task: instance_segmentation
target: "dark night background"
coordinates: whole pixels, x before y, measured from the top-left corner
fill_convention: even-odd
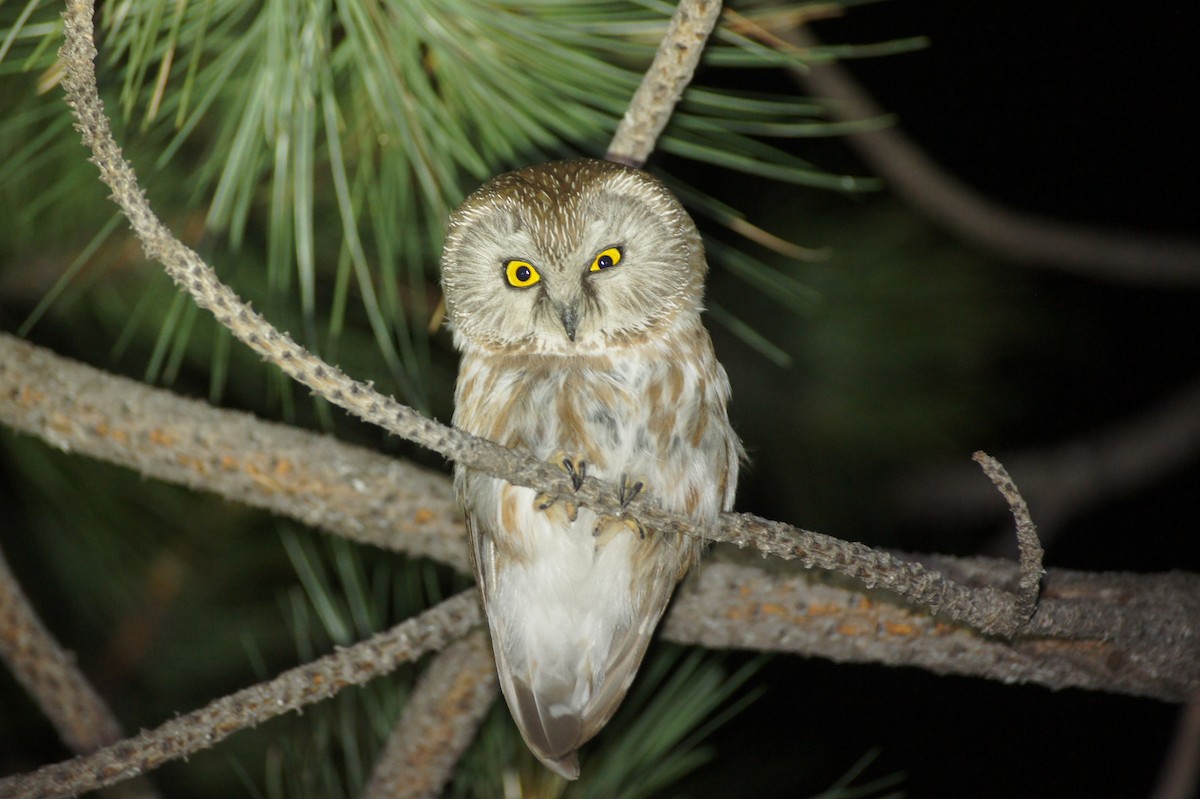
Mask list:
[[[1199,306],[1195,289],[1097,280],[1019,265],[939,230],[886,193],[850,197],[732,177],[741,210],[762,227],[805,245],[833,247],[831,262],[804,266],[795,274],[821,293],[810,315],[798,319],[726,273],[713,273],[708,295],[793,355],[788,370],[769,363],[719,326],[709,324],[735,390],[732,414],[751,455],[737,509],[873,545],[965,555],[983,551],[1004,532],[1004,507],[973,525],[900,512],[892,499],[903,478],[949,464],[969,464],[970,453],[981,448],[1000,458],[1100,432],[1170,396],[1200,372]],[[813,28],[826,43],[865,43],[927,35],[931,44],[920,51],[846,64],[863,85],[940,166],[998,203],[1058,219],[1138,232],[1200,238],[1200,192],[1195,153],[1200,137],[1198,51],[1193,3],[1176,0],[1147,4],[1061,2],[992,4],[896,0],[859,7]],[[762,669],[768,692],[712,737],[717,757],[679,787],[678,796],[811,797],[835,781],[868,751],[877,755],[859,782],[900,773],[900,788],[913,797],[1137,797],[1151,794],[1180,709],[1152,700],[942,677],[920,672],[779,656]],[[1200,569],[1196,514],[1200,465],[1194,458],[1151,484],[1087,509],[1058,529],[1045,557],[1049,567],[1145,572]],[[867,168],[838,140],[801,140],[788,144],[797,154],[833,171],[867,175]],[[728,174],[662,157],[654,162],[700,186],[731,183]],[[803,92],[783,74],[747,72],[730,79],[756,90]],[[0,506],[19,514],[23,500],[0,486]],[[37,573],[33,557],[11,553],[14,569]],[[41,341],[69,355],[73,345],[49,331]],[[26,307],[0,313],[6,331],[16,328]],[[2,717],[16,688],[1,676]],[[22,733],[0,729],[0,747]],[[172,766],[166,773],[180,780],[187,767]]]
[[[854,9],[843,18],[813,26],[823,42],[867,42],[908,35],[928,35],[931,45],[919,52],[847,63],[865,88],[942,167],[997,203],[1063,220],[1132,231],[1197,237],[1200,195],[1192,152],[1200,138],[1200,117],[1193,106],[1200,79],[1192,4],[887,2]],[[1196,375],[1200,360],[1197,297],[1192,289],[1167,286],[1148,288],[1016,266],[923,222],[915,222],[899,242],[984,275],[998,304],[1017,308],[1023,328],[992,361],[978,406],[987,410],[944,441],[897,453],[881,438],[848,454],[811,433],[792,439],[778,430],[793,411],[785,403],[742,426],[753,460],[738,507],[845,537],[909,549],[968,554],[998,534],[1003,516],[975,530],[899,521],[881,486],[929,463],[964,461],[979,447],[999,457],[1099,431],[1162,400]],[[717,737],[720,755],[696,782],[698,795],[801,796],[830,784],[863,753],[878,747],[868,775],[904,774],[903,789],[913,797],[1137,797],[1151,794],[1180,710],[1156,701],[935,676],[919,672],[778,657],[764,672],[771,691]],[[1200,489],[1200,465],[1194,459],[1163,479],[1083,513],[1059,531],[1045,558],[1050,567],[1144,572],[1200,568],[1195,515]],[[735,346],[716,337],[734,383],[734,416],[748,385]],[[761,776],[752,792],[721,780],[731,762]],[[862,174],[848,147],[821,149],[827,163]],[[778,378],[800,395],[821,390],[801,368]],[[791,488],[773,478],[783,469],[812,478],[820,488]],[[880,390],[866,412],[888,415],[897,395]],[[885,196],[861,201],[864,217],[896,203]],[[800,218],[790,236],[818,246]],[[949,388],[974,397],[978,385]],[[909,308],[937,318],[936,306]],[[766,386],[755,400],[781,394]],[[872,237],[869,223],[857,235]]]

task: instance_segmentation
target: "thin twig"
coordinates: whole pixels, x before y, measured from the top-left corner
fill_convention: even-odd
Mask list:
[[[60,447],[123,464],[156,478],[213,491],[369,543],[431,556],[462,569],[465,559],[460,531],[446,485],[429,472],[400,470],[381,456],[363,453],[329,439],[212,408],[79,364],[27,343],[0,334],[0,398],[0,419]],[[1003,594],[978,594],[885,553],[745,514],[724,514],[719,528],[704,530],[654,507],[634,504],[646,525],[748,546],[887,587],[913,602],[929,604],[947,616],[992,632],[1016,627],[997,626],[988,620],[1004,616],[1007,599]],[[603,488],[590,478],[579,494],[604,497]],[[413,494],[394,478],[410,480]],[[517,471],[510,476],[517,482],[527,479]],[[376,518],[373,508],[386,510]],[[397,523],[391,535],[387,525]]]
[[[477,625],[482,618],[474,589],[461,593],[386,632],[286,672],[269,681],[235,692],[191,713],[172,719],[159,727],[89,755],[47,766],[30,773],[0,780],[0,795],[9,799],[39,799],[73,796],[126,780],[171,761],[210,747],[233,733],[330,697],[348,685],[362,684],[393,670],[400,664],[439,649]]]
[[[998,461],[980,450],[973,454],[973,460],[980,464],[984,472],[1004,497],[1014,517],[1019,555],[1018,563],[1019,571],[1017,596],[1013,610],[1023,626],[1030,620],[1036,608],[1041,580],[1045,573],[1043,562],[1044,552],[1039,540],[1037,529],[1030,516],[1027,504],[1006,470]]]
[[[921,213],[964,238],[981,243],[1019,263],[1030,263],[1092,278],[1146,285],[1200,286],[1200,245],[1195,241],[1111,231],[1054,220],[999,205],[944,171],[915,143],[896,127],[849,132],[845,137],[877,174],[884,178],[890,189]],[[873,99],[838,63],[826,62],[804,70],[795,69],[792,74],[814,95],[829,101],[829,114],[838,121],[851,122],[878,119],[886,114]],[[801,25],[779,35],[793,46],[814,50],[822,45],[806,26]]]
[[[440,796],[496,696],[498,683],[489,637],[483,629],[478,629],[446,648],[430,663],[408,699],[379,758],[364,794],[364,799],[422,799]]]
[[[1137,491],[1192,461],[1200,452],[1200,379],[1194,379],[1168,397],[1095,431],[1088,431],[1059,443],[1005,456],[1006,464],[1022,478],[1023,496],[1038,509],[1039,538],[1046,543],[1073,518],[1086,511]],[[938,518],[959,523],[985,518],[991,514],[990,494],[971,470],[952,467],[935,467],[898,481],[893,493],[904,512],[918,518]],[[984,551],[999,556],[1012,550],[1007,532],[1002,540],[999,536]]]
[[[698,64],[706,43],[720,16],[722,4],[719,0],[680,0],[650,67],[645,74],[620,123],[606,154],[608,160],[639,168],[644,165],[689,83]]]

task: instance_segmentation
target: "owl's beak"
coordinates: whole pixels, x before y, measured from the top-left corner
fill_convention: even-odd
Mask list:
[[[568,305],[564,306],[559,306],[558,309],[561,321],[569,339],[573,342],[575,341],[579,316],[577,308],[573,305]]]

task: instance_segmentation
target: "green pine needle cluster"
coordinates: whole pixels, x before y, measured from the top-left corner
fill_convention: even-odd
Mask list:
[[[438,312],[436,261],[446,214],[475,186],[498,171],[553,157],[602,154],[665,30],[674,4],[649,0],[436,0],[269,0],[260,4],[228,0],[120,0],[101,4],[98,23],[100,85],[123,142],[161,215],[276,322],[326,357],[341,357],[348,328],[361,330],[372,355],[364,374],[389,383],[402,400],[428,411],[436,404],[429,330]],[[56,86],[61,74],[55,52],[62,35],[57,2],[0,2],[0,96],[9,110],[0,123],[0,150],[16,154],[0,167],[0,205],[17,216],[30,239],[11,242],[14,252],[48,241],[79,239],[56,287],[30,317],[26,329],[74,288],[86,263],[102,275],[130,257],[108,241],[122,226],[106,213],[92,167],[82,159]],[[732,69],[779,68],[857,53],[853,47],[801,53],[767,45],[735,26],[725,26],[714,36],[700,81],[690,89],[658,148],[663,152],[753,176],[849,192],[874,186],[869,180],[829,174],[772,141],[838,133],[846,127],[826,122],[820,104],[791,96],[749,95],[705,84]],[[168,379],[184,363],[211,371],[212,397],[220,398],[228,379],[228,339],[209,331],[198,349],[188,343],[212,323],[158,298],[151,304],[110,309],[121,322],[125,342],[144,335],[144,320],[160,329],[148,354],[147,378]],[[836,4],[737,3],[738,18],[751,26],[830,12]],[[741,250],[714,253],[714,262],[739,270],[766,290],[780,279],[776,270]],[[716,198],[693,197],[697,213],[728,225],[731,211]],[[781,361],[777,349],[745,322],[730,320],[733,329],[774,360]],[[881,48],[895,52],[915,45],[905,40]],[[23,195],[30,185],[42,187],[32,199]],[[285,403],[289,389],[275,385]]]

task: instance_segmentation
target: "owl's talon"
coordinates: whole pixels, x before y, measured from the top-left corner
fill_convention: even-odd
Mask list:
[[[579,490],[585,478],[586,463],[583,459],[569,455],[563,450],[557,450],[547,461],[560,468],[567,474],[575,491]],[[575,522],[578,516],[578,504],[571,500],[547,493],[539,493],[535,498],[534,504],[537,510],[544,511],[548,510],[556,503],[560,502],[569,522]]]
[[[548,460],[552,464],[562,469],[570,479],[574,490],[579,491],[585,478],[587,463],[582,457],[573,456],[561,449],[555,451]]]
[[[642,480],[630,480],[628,476],[623,474],[619,484],[619,501],[622,509],[627,508],[633,501],[638,496],[642,493],[645,488],[645,482]]]
[[[621,528],[637,535],[640,541],[646,538],[646,530],[637,518],[627,514],[622,514],[617,516],[604,516],[599,518],[593,532],[593,537],[602,540],[597,542],[597,547],[607,541],[620,530],[615,528]]]

